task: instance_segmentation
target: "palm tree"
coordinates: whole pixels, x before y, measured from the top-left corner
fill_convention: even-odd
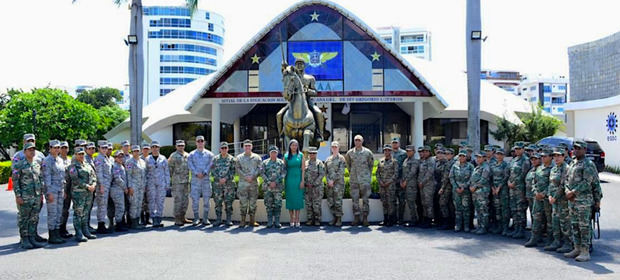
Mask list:
[[[144,64],[143,43],[144,45],[142,18],[143,12],[142,0],[131,0],[130,9],[131,9],[130,26],[130,35],[135,35],[138,42],[126,42],[129,46],[129,57],[128,66],[130,94],[130,113],[131,143],[133,144],[140,145],[142,141],[142,110],[143,106],[144,76]],[[186,0],[186,5],[192,17],[198,5],[198,0]],[[114,0],[114,3],[118,6],[130,0]],[[74,3],[78,0],[71,0]]]

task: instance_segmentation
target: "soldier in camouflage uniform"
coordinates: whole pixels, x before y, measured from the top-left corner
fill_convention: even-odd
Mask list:
[[[171,179],[171,185],[172,195],[174,198],[174,209],[175,225],[182,226],[187,222],[191,222],[185,218],[189,200],[188,196],[189,192],[189,176],[188,153],[184,151],[185,145],[184,140],[176,140],[176,151],[171,154],[168,163],[170,169]]]
[[[354,144],[355,146],[346,153],[345,158],[350,175],[350,191],[352,199],[352,205],[354,217],[354,220],[351,225],[356,227],[360,221],[360,214],[363,214],[363,225],[368,226],[369,224],[367,219],[369,211],[369,198],[371,191],[371,179],[374,162],[373,153],[367,148],[362,146],[363,142],[363,137],[357,134],[354,138]],[[364,205],[360,211],[359,202],[360,197]]]
[[[509,193],[507,183],[509,172],[508,163],[504,161],[504,153],[503,149],[498,149],[495,153],[496,161],[490,165],[492,176],[492,183],[491,188],[493,203],[493,207],[495,210],[495,219],[497,222],[496,227],[491,231],[496,234],[501,233],[504,237],[508,234],[510,219],[510,214]]]
[[[392,154],[392,149],[390,145],[385,145],[383,148],[384,154],[384,158],[380,160],[376,173],[376,177],[380,188],[379,190],[384,213],[383,225],[388,227],[393,225],[397,221],[396,214],[396,185],[398,178],[398,164],[395,159],[392,159],[391,152]]]
[[[530,160],[530,168],[526,171],[525,180],[525,196],[527,203],[524,212],[525,212],[529,209],[530,216],[530,220],[533,221],[533,214],[534,194],[532,190],[533,188],[533,184],[535,177],[535,172],[537,168],[540,164],[540,158],[536,158],[535,160]],[[538,148],[534,145],[528,145],[524,148],[525,154],[529,158],[531,158],[531,155],[538,153],[535,150]],[[536,161],[536,167],[532,166]]]
[[[250,215],[250,221],[249,225],[254,227],[259,225],[255,220],[256,204],[258,193],[258,185],[257,178],[262,172],[262,161],[259,155],[252,152],[252,142],[248,139],[243,142],[244,153],[241,154],[236,157],[236,171],[239,176],[238,195],[240,202],[240,214],[241,216],[240,227],[245,227],[246,223],[246,216]]]
[[[151,224],[150,219],[150,214],[147,193],[145,184],[145,188],[142,193],[143,195],[141,211],[140,216],[140,220],[142,225],[146,226],[147,224]],[[146,143],[143,143],[140,158],[145,161],[145,165],[146,164],[146,160],[148,157],[150,153],[150,144]],[[145,183],[146,185],[146,180]]]
[[[235,157],[227,153],[229,149],[227,142],[220,142],[220,154],[214,157],[213,164],[211,170],[211,174],[213,177],[213,189],[215,206],[216,218],[217,216],[214,226],[218,226],[221,224],[222,216],[222,206],[225,205],[226,215],[226,226],[232,226],[233,204],[235,199],[236,185],[234,181],[235,169]]]
[[[525,196],[525,176],[530,167],[529,159],[523,153],[524,142],[517,142],[515,145],[515,156],[512,160],[509,167],[510,171],[508,182],[510,201],[511,215],[513,219],[514,231],[508,234],[508,236],[518,239],[524,238],[525,234],[524,234],[526,223],[525,209],[527,205],[527,202]]]
[[[393,205],[396,212],[398,225],[399,224],[405,225],[404,219],[404,215],[406,203],[406,189],[401,188],[399,184],[402,178],[403,173],[402,169],[404,161],[407,157],[406,153],[400,146],[400,138],[394,137],[391,142],[392,150],[392,157],[398,164],[398,173],[397,180],[395,184],[396,190],[396,201],[395,199],[397,205]]]
[[[147,187],[146,189],[149,203],[150,215],[153,220],[153,227],[163,227],[162,220],[164,209],[164,204],[167,191],[170,189],[170,173],[167,158],[159,153],[160,145],[158,141],[152,141],[151,146],[151,155],[145,160],[146,164]],[[208,172],[207,175],[208,180]]]
[[[282,207],[282,192],[284,188],[283,183],[287,170],[283,160],[277,158],[278,152],[278,148],[274,146],[269,148],[269,153],[270,157],[262,162],[261,175],[263,179],[264,201],[267,214],[267,229],[272,227],[281,228],[280,219],[280,215]]]
[[[439,197],[438,201],[440,213],[442,218],[441,220],[442,224],[440,229],[445,230],[449,229],[454,227],[454,223],[453,219],[454,213],[454,206],[452,196],[452,186],[450,182],[449,174],[452,167],[458,159],[454,157],[454,150],[450,148],[445,149],[446,163],[443,167],[441,179],[440,187],[438,191]]]
[[[143,202],[146,185],[146,163],[140,156],[140,145],[132,145],[132,157],[125,164],[128,183],[128,193],[130,200],[130,224],[132,229],[139,229],[144,227],[144,225],[139,223],[139,219],[141,218]]]
[[[320,226],[321,222],[321,211],[324,185],[322,180],[325,176],[325,168],[324,163],[316,158],[318,152],[316,147],[308,147],[309,158],[305,164],[304,180],[305,184],[305,194],[304,196],[306,208],[307,220],[306,225],[309,226],[313,225]]]
[[[432,219],[434,218],[434,197],[436,184],[434,175],[435,161],[431,158],[430,147],[425,145],[422,150],[417,180],[420,191],[423,210],[423,217],[421,227],[423,228],[427,228],[431,226]]]
[[[32,143],[25,143],[23,153],[23,159],[19,159],[17,162],[13,161],[12,179],[14,183],[14,192],[16,199],[16,203],[18,212],[17,219],[21,241],[20,244],[23,249],[39,248],[46,245],[35,240],[36,230],[38,223],[37,217],[41,207],[43,190],[43,179],[41,175],[41,165],[35,159],[35,145]]]
[[[49,234],[49,243],[54,244],[66,243],[60,236],[59,232],[62,216],[62,208],[64,196],[65,178],[65,170],[66,168],[62,160],[58,155],[60,150],[60,142],[57,140],[51,140],[49,143],[50,151],[49,155],[44,159],[41,165],[44,185],[43,186],[44,193],[46,194],[47,208],[47,218]]]
[[[407,157],[403,163],[402,172],[402,177],[400,183],[400,188],[405,190],[407,202],[410,211],[410,221],[407,225],[408,227],[412,227],[419,221],[417,206],[418,186],[417,182],[417,178],[419,166],[419,160],[414,157],[415,153],[415,147],[411,145],[406,146],[406,151]]]
[[[65,184],[63,188],[65,196],[63,200],[62,210],[61,217],[61,224],[59,228],[59,235],[63,238],[69,238],[73,236],[73,234],[71,234],[67,231],[66,226],[67,222],[72,198],[71,197],[70,183],[67,176],[65,178]],[[65,172],[71,163],[71,160],[68,156],[69,145],[67,141],[60,141],[60,157],[64,167]]]
[[[74,155],[75,159],[67,170],[67,174],[70,178],[71,184],[74,215],[73,222],[76,233],[75,236],[76,241],[80,242],[84,242],[88,239],[94,239],[97,237],[89,233],[87,211],[92,201],[92,195],[95,191],[97,182],[95,171],[91,164],[85,160],[85,153],[83,147],[77,147]]]
[[[91,165],[92,169],[96,172],[93,155],[96,151],[95,142],[87,142],[85,152],[86,150],[84,161],[90,165]],[[86,214],[87,223],[86,223],[90,233],[93,234],[97,231],[90,226],[91,213],[95,202],[96,194],[97,190],[94,191],[90,197],[86,201],[88,211]],[[97,179],[96,177],[95,175],[95,179]]]
[[[471,194],[469,187],[470,178],[474,168],[472,164],[468,162],[466,156],[468,152],[461,150],[458,155],[458,162],[451,167],[450,175],[449,175],[453,190],[453,196],[455,207],[455,233],[464,230],[466,233],[470,231],[469,217],[472,200]]]
[[[338,227],[342,226],[342,217],[343,213],[342,206],[342,201],[344,193],[344,175],[346,164],[345,158],[339,152],[339,144],[336,140],[331,143],[331,155],[326,159],[325,163],[327,187],[326,188],[327,203],[333,216],[332,221],[328,224],[333,225]]]
[[[123,164],[123,165],[132,157],[131,152],[131,145],[129,140],[123,140],[121,143],[122,150],[124,155]],[[128,194],[125,194],[124,205],[125,203],[125,212],[123,215],[123,227],[126,228],[129,226],[130,217],[129,213],[129,209],[130,199]]]
[[[193,225],[197,226],[199,222],[199,206],[200,198],[202,195],[203,201],[203,215],[202,224],[206,226],[211,224],[208,218],[208,213],[210,209],[210,199],[212,191],[210,181],[210,170],[214,156],[212,152],[204,148],[205,142],[204,136],[200,135],[196,137],[197,148],[191,152],[188,158],[189,168],[192,174],[191,181],[191,189],[192,209],[194,217]]]
[[[441,214],[440,216],[441,211],[439,207],[439,191],[442,187],[443,173],[447,165],[445,149],[439,142],[436,146],[440,146],[435,149],[435,162],[434,175],[436,184],[434,188],[435,192],[433,196],[433,213],[438,215],[434,215],[436,225],[443,224],[443,221],[440,221]]]
[[[603,195],[598,188],[594,187],[596,191],[593,195],[593,188],[598,180],[598,173],[595,164],[585,157],[587,147],[587,143],[583,141],[573,141],[575,158],[568,167],[565,189],[565,195],[568,201],[574,249],[570,252],[566,253],[565,256],[582,262],[591,260],[589,251],[590,247],[592,230],[590,221],[592,212],[592,206],[600,207],[600,199]],[[594,194],[597,198],[597,203],[595,203]]]
[[[532,228],[532,234],[529,241],[525,243],[525,247],[536,247],[539,241],[541,241],[542,237],[546,232],[549,237],[549,231],[551,228],[551,205],[549,204],[548,197],[549,177],[552,167],[551,152],[546,150],[539,154],[532,153],[530,158],[541,157],[541,164],[535,169],[532,190],[534,197]]]
[[[573,246],[571,236],[568,202],[564,194],[565,183],[567,175],[568,167],[567,163],[565,161],[565,149],[558,147],[553,152],[555,164],[551,170],[550,175],[550,182],[548,194],[552,209],[551,224],[552,228],[547,231],[551,231],[554,241],[550,247],[545,249],[550,251],[555,250],[560,253],[567,253],[573,250]]]
[[[117,150],[114,155],[114,164],[112,168],[112,179],[110,191],[110,197],[113,203],[114,207],[114,218],[116,223],[114,225],[114,230],[122,232],[127,230],[123,221],[123,216],[125,212],[125,195],[128,191],[127,184],[127,175],[126,170],[123,164],[124,162],[125,156],[122,150]]]
[[[105,225],[105,221],[107,213],[109,195],[112,178],[112,170],[113,160],[107,156],[108,148],[107,141],[103,140],[98,141],[99,149],[99,153],[94,160],[95,169],[97,176],[97,181],[98,185],[96,194],[97,214],[98,225],[97,230],[97,234],[103,234],[110,233],[114,223],[113,219],[110,222],[109,228],[106,229]]]
[[[488,211],[491,174],[490,168],[485,158],[485,154],[477,153],[476,156],[476,161],[477,165],[474,169],[470,178],[470,184],[469,188],[472,195],[472,200],[473,200],[477,217],[478,227],[474,233],[479,235],[486,234],[489,220],[489,215]]]

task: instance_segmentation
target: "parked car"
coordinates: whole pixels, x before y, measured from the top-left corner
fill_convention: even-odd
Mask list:
[[[586,157],[594,162],[597,168],[598,172],[602,172],[605,167],[605,153],[600,146],[596,140],[585,138],[587,139],[580,139],[587,143]],[[576,139],[569,137],[565,137],[552,136],[541,139],[536,145],[548,145],[553,147],[557,146],[561,143],[566,144],[569,148],[569,153],[572,158],[573,154],[573,143]]]

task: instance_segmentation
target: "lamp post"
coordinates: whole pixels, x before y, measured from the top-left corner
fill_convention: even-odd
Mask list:
[[[481,62],[481,44],[482,40],[480,6],[480,0],[467,0],[466,5],[466,41],[467,65],[468,123],[467,130],[468,142],[472,147],[475,152],[480,151],[480,84]]]

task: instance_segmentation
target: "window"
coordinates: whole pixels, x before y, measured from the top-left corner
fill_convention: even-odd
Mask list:
[[[544,100],[545,103],[547,103],[551,101],[551,98],[549,96],[545,96],[543,100]]]
[[[157,6],[153,7],[144,7],[143,12],[144,15],[151,15],[172,16],[184,16],[188,17],[190,16],[189,9],[182,7],[160,7]]]
[[[168,94],[170,92],[174,90],[175,89],[160,89],[160,96],[164,96]]]
[[[178,66],[160,66],[160,73],[188,74],[205,75],[206,75],[215,71],[214,70],[203,68],[194,67]]]
[[[406,36],[401,36],[401,43],[407,43],[420,42],[424,42],[424,35],[404,35]]]
[[[214,66],[218,66],[217,65],[216,59],[195,56],[185,55],[160,55],[160,62],[185,62],[194,63],[205,64]]]
[[[214,31],[214,25],[212,23],[208,23],[208,30],[210,31]]]
[[[205,14],[205,19],[209,20],[210,18],[210,14],[211,13],[207,12]]]
[[[160,50],[165,51],[182,51],[195,52],[208,54],[217,55],[217,50],[213,48],[209,47],[189,44],[161,44],[160,46]]]
[[[535,86],[531,86],[530,89],[530,91],[535,91],[537,87]]]
[[[424,53],[424,46],[402,46],[401,49],[401,54],[411,54]]]
[[[544,85],[543,88],[543,92],[551,92],[551,87],[548,85]]]
[[[392,44],[392,38],[390,37],[383,37],[382,39],[388,44]]]
[[[150,20],[150,26],[153,27],[176,27],[187,28],[191,27],[191,21],[190,19],[168,18],[162,18],[158,20]]]
[[[537,102],[537,97],[534,96],[530,98],[530,102]]]
[[[160,78],[160,85],[184,85],[193,81],[196,78]]]
[[[562,91],[566,91],[566,85],[558,85],[558,89]]]
[[[554,97],[552,98],[551,99],[551,103],[556,104],[564,104],[565,102],[564,103],[564,98],[562,97]]]
[[[163,29],[158,31],[149,31],[148,36],[150,38],[161,38],[184,39],[191,39],[203,41],[212,42],[223,46],[223,37],[210,33],[202,32],[187,30],[177,30]]]

